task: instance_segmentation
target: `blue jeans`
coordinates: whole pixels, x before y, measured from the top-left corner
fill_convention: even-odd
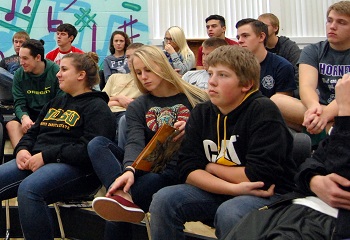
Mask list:
[[[100,136],[90,141],[88,145],[88,153],[95,171],[100,180],[107,190],[118,176],[122,174],[124,169],[122,163],[122,149],[117,146],[116,143],[104,137]],[[135,177],[135,181],[130,190],[134,203],[138,205],[143,211],[148,212],[152,200],[153,194],[157,192],[161,188],[179,183],[177,170],[175,166],[168,165],[162,173],[151,173],[140,171],[136,171]],[[114,225],[118,225],[120,223],[113,223]],[[113,229],[109,225],[108,229]],[[115,232],[115,236],[119,233]]]
[[[153,196],[153,200],[150,207],[151,219],[151,230],[152,240],[171,239],[184,240],[185,236],[183,231],[185,222],[192,221],[201,221],[208,224],[213,223],[216,229],[216,234],[219,239],[227,234],[242,217],[251,211],[274,202],[279,197],[276,195],[269,198],[263,198],[247,195],[237,196],[235,197],[210,193],[188,184],[179,184],[181,185],[170,186],[162,189]]]
[[[12,198],[17,196],[18,204],[19,216],[24,236],[26,240],[54,239],[54,226],[51,212],[48,205],[55,202],[73,198],[76,199],[94,194],[100,188],[100,183],[95,174],[91,172],[87,172],[70,165],[62,163],[50,163],[43,166],[34,172],[23,170],[19,170],[14,159],[0,166],[0,200]]]

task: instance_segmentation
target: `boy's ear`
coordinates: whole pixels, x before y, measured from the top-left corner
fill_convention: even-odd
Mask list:
[[[250,91],[253,86],[253,81],[251,80],[249,80],[246,84],[242,86],[242,92],[246,93]]]
[[[261,42],[264,42],[266,38],[266,34],[263,32],[261,32],[259,37]]]

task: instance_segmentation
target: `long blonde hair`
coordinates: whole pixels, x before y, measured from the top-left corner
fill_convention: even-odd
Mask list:
[[[189,59],[189,55],[193,55],[194,58],[194,54],[192,51],[189,47],[187,43],[185,35],[183,29],[177,26],[173,26],[169,28],[165,31],[169,33],[171,37],[173,42],[176,43],[179,48],[180,53],[185,60]]]
[[[159,47],[144,45],[136,50],[133,55],[133,59],[136,57],[141,59],[147,68],[154,73],[164,80],[167,81],[176,87],[176,88],[180,93],[184,93],[193,107],[200,102],[205,101],[209,99],[207,94],[202,90],[192,85],[181,79],[178,73],[173,69],[165,55]],[[143,93],[148,93],[148,92],[137,78],[133,64],[131,64],[131,73],[139,89]],[[158,68],[153,67],[156,65]]]

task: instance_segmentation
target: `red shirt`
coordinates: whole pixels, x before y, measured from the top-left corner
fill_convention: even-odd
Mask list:
[[[71,46],[71,49],[69,51],[65,52],[60,51],[59,48],[57,48],[53,50],[48,53],[47,52],[46,58],[54,62],[59,65],[60,63],[60,61],[63,57],[65,55],[72,52],[83,53],[84,53],[83,51],[73,46]]]
[[[202,61],[202,48],[204,47],[200,46],[198,50],[197,61],[196,66],[203,66]],[[230,45],[237,45],[239,44],[235,41],[225,37],[225,41]]]

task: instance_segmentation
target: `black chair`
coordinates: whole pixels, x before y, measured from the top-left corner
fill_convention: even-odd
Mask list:
[[[311,156],[312,148],[311,138],[307,134],[303,133],[294,133],[293,136],[294,137],[293,144],[293,150],[292,152],[294,161],[296,162],[297,166],[301,166],[299,165],[304,162],[307,158]]]

